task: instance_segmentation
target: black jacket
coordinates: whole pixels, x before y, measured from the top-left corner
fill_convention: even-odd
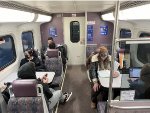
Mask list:
[[[31,61],[35,63],[35,67],[36,71],[39,71],[41,69],[45,69],[44,65],[43,64],[38,57],[36,58],[37,57],[33,57],[33,59]],[[25,58],[23,59],[22,59],[20,63],[20,67],[24,64],[30,61],[26,58]]]
[[[28,62],[26,63],[19,68],[18,74],[18,78],[25,79],[36,79],[35,70],[34,63],[30,62]],[[49,88],[48,84],[46,84],[38,80],[36,81],[41,84],[42,84],[43,88],[43,91],[48,101],[53,95],[52,93],[49,89]]]

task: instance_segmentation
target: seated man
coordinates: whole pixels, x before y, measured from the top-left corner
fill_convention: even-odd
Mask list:
[[[144,64],[144,66],[143,66],[140,74],[140,78],[134,81],[129,81],[130,83],[130,89],[136,90],[135,91],[135,99],[150,99],[150,90],[149,92],[150,86],[150,63],[146,63],[148,64]]]
[[[37,79],[38,83],[42,84],[43,88],[43,91],[45,96],[48,101],[50,101],[50,103],[49,108],[51,109],[55,106],[58,101],[60,101],[62,103],[67,102],[70,98],[72,94],[72,92],[68,93],[62,93],[62,91],[60,90],[55,91],[55,90],[51,88],[49,90],[49,87],[47,83],[48,80],[46,79],[48,79],[44,74],[41,80]],[[35,70],[35,64],[33,62],[30,62],[26,63],[19,68],[18,74],[18,78],[23,79],[36,79]]]
[[[35,57],[34,54],[33,56],[34,52],[31,48],[30,50],[26,50],[25,53],[25,58],[22,59],[20,63],[20,67],[24,64],[30,61],[34,62],[35,64],[36,71],[38,71],[42,69],[43,69],[44,71],[45,67],[38,57]]]
[[[45,56],[46,52],[49,47],[49,45],[53,42],[55,46],[55,43],[52,37],[49,37],[47,41],[47,45],[42,47],[41,52],[41,57],[44,64]]]
[[[89,68],[89,74],[92,81],[91,99],[91,108],[96,108],[97,101],[97,97],[100,93],[101,95],[101,100],[103,101],[107,101],[108,97],[108,88],[103,87],[100,82],[98,78],[98,71],[103,70],[110,70],[110,57],[108,53],[108,51],[106,47],[103,46],[98,49],[98,53],[92,56],[91,58],[91,62]],[[113,77],[115,77],[119,76],[119,73],[116,71],[115,70]]]
[[[47,56],[47,51],[49,51],[51,49],[56,49],[56,46],[54,42],[50,42],[48,46],[47,50],[46,50],[44,55]]]

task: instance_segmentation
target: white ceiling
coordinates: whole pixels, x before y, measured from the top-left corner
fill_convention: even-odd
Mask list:
[[[104,1],[105,0],[101,1],[80,1],[76,0],[72,1],[51,1],[53,0],[45,1],[36,0],[32,1],[17,1],[17,2],[33,7],[38,8],[51,13],[74,13],[91,12],[100,12],[105,10],[113,6],[115,6],[116,1],[112,0],[114,1],[106,1],[108,0]],[[12,0],[14,1],[16,0]]]

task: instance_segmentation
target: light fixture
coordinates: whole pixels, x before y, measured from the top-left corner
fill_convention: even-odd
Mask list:
[[[12,9],[4,8],[0,8],[0,22],[32,22],[34,18],[35,14],[33,13],[21,11]]]
[[[36,22],[47,22],[51,21],[52,17],[50,16],[38,14],[38,16],[36,20]]]
[[[119,12],[119,20],[143,20],[150,19],[150,15],[144,11],[149,11],[150,9],[150,4],[147,4],[145,5],[140,6],[127,9],[120,11]]]
[[[102,19],[105,20],[114,20],[114,17],[112,12],[110,13],[109,13],[102,15]]]
[[[150,4],[146,4],[146,5],[139,6],[123,10],[119,11],[119,20],[146,20],[150,19],[150,15],[146,13],[145,12],[145,11],[149,11],[150,9]],[[114,20],[114,16],[112,12],[110,13],[109,13],[102,15],[102,19],[105,20]]]

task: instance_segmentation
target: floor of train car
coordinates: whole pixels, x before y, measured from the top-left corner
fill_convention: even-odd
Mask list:
[[[68,66],[66,74],[66,76],[63,88],[63,92],[68,92],[72,91],[73,93],[73,94],[69,101],[64,105],[59,105],[58,112],[59,113],[97,113],[96,110],[95,108],[95,110],[90,108],[90,94],[91,88],[90,90],[90,85],[87,75],[86,71],[86,67],[84,66]]]

